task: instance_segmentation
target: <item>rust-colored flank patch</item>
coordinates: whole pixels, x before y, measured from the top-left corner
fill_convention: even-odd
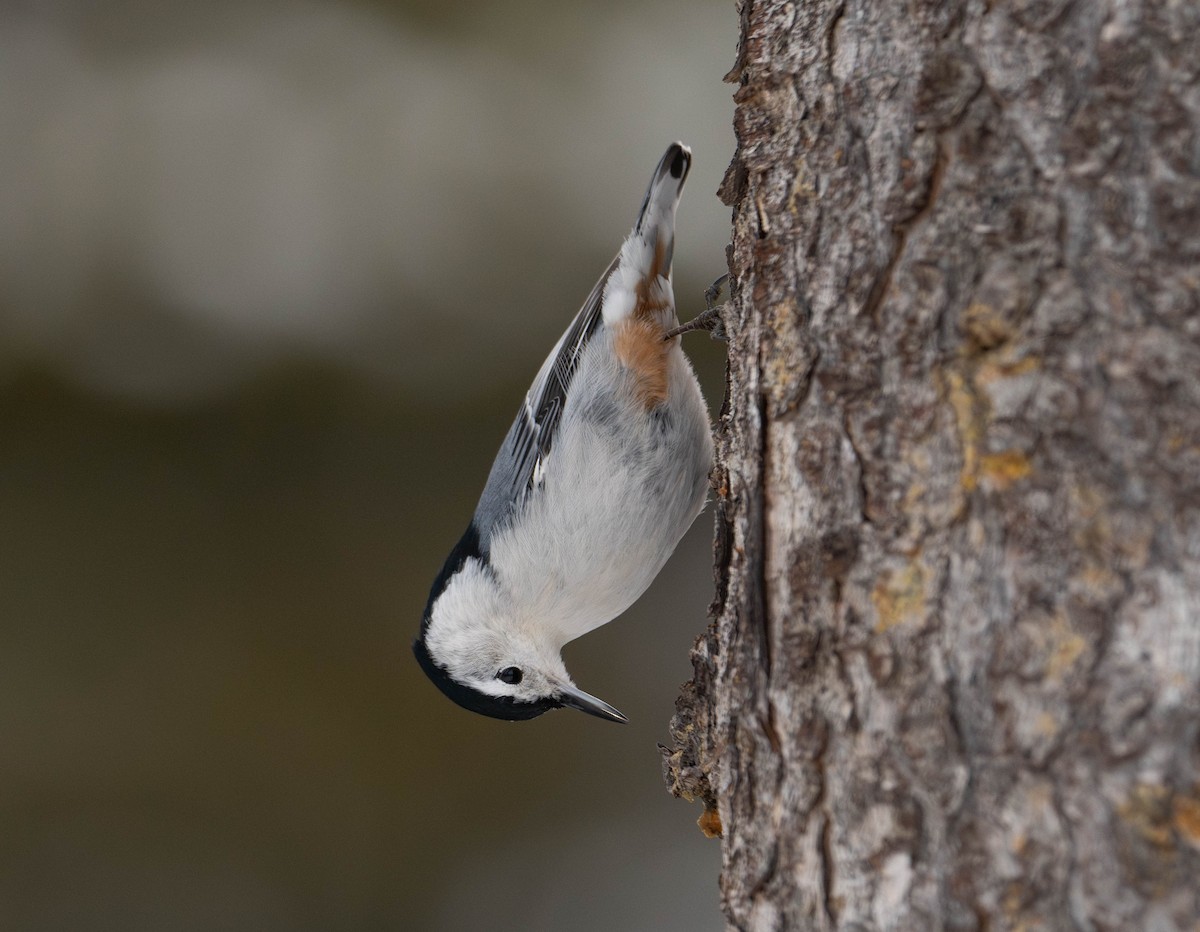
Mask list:
[[[634,376],[636,397],[649,409],[666,401],[668,392],[668,380],[667,376],[668,354],[675,341],[664,341],[665,330],[657,321],[643,317],[630,317],[623,320],[617,325],[614,335],[614,349],[620,364]]]
[[[667,271],[665,268],[666,260],[666,252],[663,237],[661,234],[655,239],[653,264],[644,282],[656,282],[660,276],[665,276]]]
[[[653,261],[648,272],[636,285],[636,301],[633,313],[636,318],[657,317],[669,308],[668,291],[664,286],[669,269],[667,267],[669,261],[666,254],[666,247],[661,236],[655,241]]]

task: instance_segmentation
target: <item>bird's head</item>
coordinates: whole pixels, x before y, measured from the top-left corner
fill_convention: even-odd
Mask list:
[[[552,627],[539,624],[537,619],[517,617],[506,603],[487,564],[481,560],[468,557],[431,597],[420,636],[413,644],[414,654],[425,673],[445,695],[463,707],[487,716],[509,720],[526,720],[555,708],[570,707],[614,722],[628,722],[627,718],[611,705],[578,689],[572,682],[560,655],[561,645]]]

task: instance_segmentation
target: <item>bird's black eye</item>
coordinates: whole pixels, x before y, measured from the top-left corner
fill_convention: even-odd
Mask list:
[[[513,685],[519,684],[523,678],[523,672],[518,668],[514,666],[502,669],[497,673],[496,678],[506,684]]]

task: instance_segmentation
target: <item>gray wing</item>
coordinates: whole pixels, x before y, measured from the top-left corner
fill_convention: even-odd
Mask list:
[[[478,531],[482,552],[488,552],[493,530],[505,520],[530,492],[540,486],[544,478],[544,467],[560,421],[569,388],[583,352],[602,319],[601,308],[605,286],[620,257],[614,259],[594,287],[580,310],[541,367],[496,457],[474,515],[473,524]]]

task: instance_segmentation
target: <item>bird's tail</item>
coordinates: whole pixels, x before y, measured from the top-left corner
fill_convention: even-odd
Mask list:
[[[669,275],[673,250],[675,213],[691,164],[692,157],[690,149],[680,142],[674,142],[667,149],[655,170],[645,196],[633,231],[652,243],[662,241],[660,248],[665,251],[665,267],[658,274]]]
[[[668,147],[655,169],[633,229],[625,241],[606,289],[603,318],[610,323],[629,315],[640,316],[652,310],[665,310],[673,317],[673,299],[670,295],[670,281],[674,248],[676,208],[691,165],[692,156],[689,148],[678,141]],[[655,295],[661,292],[661,298],[655,300]]]

